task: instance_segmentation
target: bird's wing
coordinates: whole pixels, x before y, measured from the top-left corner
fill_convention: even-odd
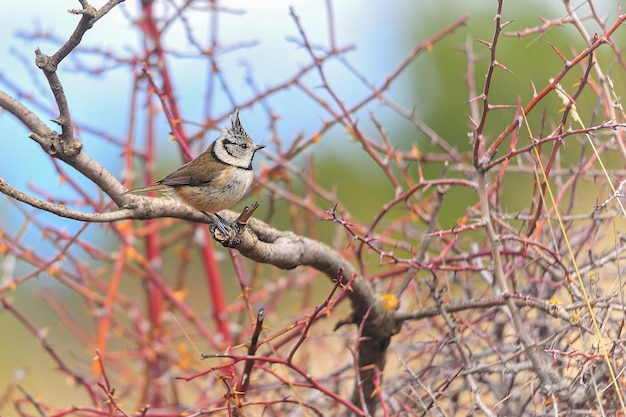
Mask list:
[[[161,180],[156,183],[160,185],[170,186],[180,186],[187,185],[191,186],[206,185],[213,182],[222,175],[225,167],[223,163],[216,161],[209,150],[171,173]]]

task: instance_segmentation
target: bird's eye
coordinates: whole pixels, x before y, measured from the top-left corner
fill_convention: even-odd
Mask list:
[[[248,148],[248,144],[244,143],[242,145],[241,143],[241,147],[244,149],[247,149]]]

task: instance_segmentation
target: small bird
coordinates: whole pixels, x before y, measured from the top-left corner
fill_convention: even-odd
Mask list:
[[[266,146],[256,144],[243,128],[239,119],[239,112],[237,108],[230,118],[231,126],[224,128],[218,138],[210,144],[206,151],[194,159],[185,164],[151,186],[129,190],[123,194],[136,193],[157,190],[179,199],[212,218],[214,224],[222,233],[227,234],[226,226],[233,228],[233,224],[216,213],[228,208],[239,202],[249,188],[253,180],[252,160],[256,152]]]

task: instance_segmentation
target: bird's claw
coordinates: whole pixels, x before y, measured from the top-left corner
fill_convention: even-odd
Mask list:
[[[238,234],[238,227],[235,223],[228,220],[222,217],[215,213],[202,212],[209,217],[212,221],[209,225],[209,229],[213,235],[217,229],[225,238],[231,235],[231,233]]]
[[[210,229],[213,234],[217,230],[226,237],[233,235],[237,235],[239,231],[239,226],[234,222],[228,220],[218,216],[210,225]]]

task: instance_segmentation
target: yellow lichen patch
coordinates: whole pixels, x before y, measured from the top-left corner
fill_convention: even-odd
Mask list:
[[[399,306],[399,301],[394,294],[385,294],[381,296],[380,295],[379,299],[382,304],[384,309],[386,313],[397,310]]]

